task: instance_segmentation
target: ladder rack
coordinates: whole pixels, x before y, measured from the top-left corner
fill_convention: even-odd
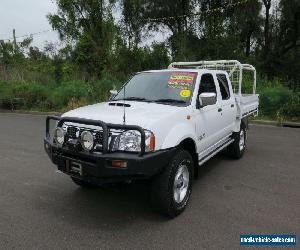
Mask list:
[[[227,72],[231,81],[233,88],[234,92],[239,95],[242,95],[243,71],[250,71],[253,75],[253,94],[257,93],[256,92],[256,71],[255,67],[249,64],[243,64],[236,60],[215,60],[213,61],[208,61],[186,62],[174,62],[170,64],[168,68],[171,69],[202,69],[219,70],[223,70]]]

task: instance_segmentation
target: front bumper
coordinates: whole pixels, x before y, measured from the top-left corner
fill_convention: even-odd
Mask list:
[[[116,152],[110,153],[98,153],[98,154],[86,152],[75,152],[75,151],[63,148],[59,148],[46,137],[44,140],[44,146],[45,150],[52,161],[57,166],[59,170],[69,175],[91,183],[98,184],[140,179],[148,179],[161,171],[169,162],[175,152],[175,148],[155,152],[142,155],[131,153]],[[118,168],[112,167],[112,161],[116,160],[126,162],[126,168]],[[80,173],[72,171],[72,164],[80,165],[81,169]]]

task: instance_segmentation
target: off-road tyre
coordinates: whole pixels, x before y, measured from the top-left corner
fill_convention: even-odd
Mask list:
[[[235,159],[240,159],[243,155],[246,149],[247,141],[247,132],[246,127],[242,122],[240,129],[240,131],[238,132],[233,133],[232,137],[234,140],[234,142],[230,144],[227,148],[228,155],[232,158]]]
[[[194,171],[194,164],[193,159],[191,155],[188,151],[182,149],[178,149],[175,153],[173,158],[170,161],[170,162],[159,175],[155,176],[152,182],[151,191],[151,200],[153,207],[161,213],[171,218],[175,217],[184,211],[189,201],[192,190],[192,186]],[[185,195],[180,196],[176,195],[178,190],[184,189],[183,193],[184,195],[185,187],[186,185],[186,190]],[[184,171],[180,177],[180,170]],[[188,174],[188,182],[186,182],[187,176]],[[183,185],[180,187],[181,183]],[[179,199],[185,197],[181,200]]]

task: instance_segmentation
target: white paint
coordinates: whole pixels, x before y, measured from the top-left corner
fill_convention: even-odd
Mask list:
[[[186,138],[191,138],[195,143],[198,154],[202,157],[211,152],[217,147],[225,143],[233,132],[238,132],[242,117],[238,114],[242,114],[258,108],[258,96],[254,94],[249,96],[234,95],[227,72],[218,70],[198,69],[183,69],[181,71],[198,72],[198,76],[195,86],[190,106],[184,107],[180,107],[155,103],[140,102],[134,101],[124,101],[131,106],[126,108],[126,125],[137,125],[154,133],[155,137],[155,150],[171,148],[176,146]],[[123,124],[123,118],[124,106],[110,106],[108,102],[104,102],[79,108],[66,113],[62,116],[69,117],[73,117],[104,121],[105,123],[119,124]],[[214,76],[217,92],[217,100],[216,104],[207,106],[199,109],[196,108],[196,101],[201,77],[203,73],[209,73]],[[221,73],[226,75],[228,79],[230,87],[230,100],[222,100],[220,92],[219,84],[216,78],[216,73]],[[167,69],[170,71],[179,69]],[[113,101],[116,102],[123,103],[123,101]],[[221,107],[222,111],[218,111]],[[190,115],[190,119],[186,118]]]

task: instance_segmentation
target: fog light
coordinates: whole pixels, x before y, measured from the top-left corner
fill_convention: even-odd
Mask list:
[[[60,127],[57,127],[54,132],[54,138],[57,144],[58,143],[59,145],[63,145],[65,138],[65,134],[64,130]]]
[[[93,134],[89,131],[83,131],[81,134],[81,144],[84,149],[89,151],[93,149],[94,145],[94,139]]]

